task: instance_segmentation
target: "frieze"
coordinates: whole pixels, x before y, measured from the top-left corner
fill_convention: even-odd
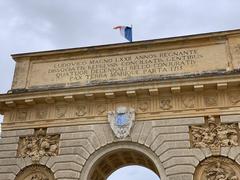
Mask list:
[[[137,96],[130,99],[126,97],[115,98],[107,99],[83,99],[80,101],[67,102],[61,101],[55,103],[49,104],[43,104],[27,105],[23,108],[21,107],[13,108],[8,112],[13,112],[11,117],[5,118],[4,123],[18,122],[22,122],[29,123],[33,121],[49,120],[54,119],[65,119],[74,118],[79,119],[89,117],[93,119],[100,116],[106,120],[107,112],[110,111],[120,103],[124,102],[126,106],[130,106],[135,108],[139,118],[146,115],[148,112],[150,116],[151,115],[164,112],[164,114],[170,113],[174,111],[177,113],[184,113],[188,111],[194,111],[197,113],[201,113],[202,111],[205,115],[207,111],[203,108],[211,109],[222,108],[224,107],[239,108],[240,100],[240,94],[237,89],[233,89],[235,90],[223,91],[221,92],[222,94],[218,96],[216,91],[210,93],[208,92],[196,93],[198,92],[184,93],[179,93],[177,96],[169,93],[162,93],[158,96],[143,96],[139,97]],[[90,102],[94,100],[94,103]]]
[[[238,126],[236,123],[224,124],[220,124],[218,117],[210,116],[206,118],[206,124],[203,126],[191,126],[192,147],[197,148],[207,148],[209,147],[212,151],[214,153],[219,153],[220,147],[225,147],[230,146],[228,147],[234,146],[238,146],[239,144],[239,131]]]
[[[59,140],[60,136],[58,134],[52,135],[50,135],[46,134],[46,129],[41,128],[39,129],[35,129],[34,135],[32,136],[30,136],[20,137],[19,141],[18,150],[18,157],[23,157],[21,158],[29,157],[33,160],[31,161],[37,162],[44,156],[54,156],[58,155],[59,144]]]

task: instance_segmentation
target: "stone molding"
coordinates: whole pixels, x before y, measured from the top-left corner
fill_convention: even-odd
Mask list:
[[[109,111],[113,111],[119,106],[125,106],[130,108],[134,108],[137,115],[136,121],[143,120],[165,118],[171,118],[183,116],[199,116],[209,114],[219,114],[219,110],[224,109],[223,115],[228,114],[240,109],[240,101],[237,100],[240,94],[238,89],[229,89],[227,90],[211,90],[199,92],[180,92],[176,94],[168,93],[162,93],[154,96],[146,95],[128,98],[123,96],[118,98],[108,99],[101,98],[97,99],[76,99],[65,101],[63,100],[58,102],[45,104],[42,103],[30,105],[24,105],[13,108],[5,113],[4,122],[2,126],[3,129],[11,129],[23,127],[33,127],[33,122],[38,125],[45,124],[45,121],[49,121],[48,126],[54,126],[64,124],[70,124],[103,123],[107,122],[107,114]]]

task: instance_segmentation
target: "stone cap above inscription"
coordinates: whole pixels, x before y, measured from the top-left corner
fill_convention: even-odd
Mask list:
[[[82,87],[123,83],[134,83],[146,81],[155,81],[168,79],[214,75],[229,73],[239,69],[240,65],[240,30],[228,31],[204,34],[162,39],[135,42],[82,48],[65,49],[52,51],[38,52],[11,55],[16,62],[15,74],[12,86],[12,91],[25,90],[37,90],[57,88]]]

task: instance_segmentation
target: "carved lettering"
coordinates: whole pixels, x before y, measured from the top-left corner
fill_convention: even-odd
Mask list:
[[[127,80],[137,81],[140,79],[148,79],[159,78],[159,76],[173,75],[206,72],[204,71],[221,70],[226,69],[225,54],[219,55],[214,52],[225,52],[225,45],[220,45],[198,47],[194,48],[185,48],[162,51],[144,52],[134,54],[118,55],[112,55],[97,57],[99,56],[90,57],[74,56],[66,57],[60,60],[53,59],[48,61],[41,61],[33,63],[30,75],[29,87],[33,87],[49,85],[55,86],[59,84],[68,84],[68,86],[74,85],[75,86],[80,86],[96,84],[107,82],[109,83],[119,81],[129,81]],[[37,72],[41,78],[34,76]],[[209,48],[212,48],[211,53],[209,52]],[[217,64],[215,61],[216,58]]]

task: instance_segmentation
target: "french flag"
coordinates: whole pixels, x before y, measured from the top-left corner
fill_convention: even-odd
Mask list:
[[[122,36],[126,38],[128,41],[132,42],[132,27],[126,26],[117,26],[112,29],[119,29]]]

